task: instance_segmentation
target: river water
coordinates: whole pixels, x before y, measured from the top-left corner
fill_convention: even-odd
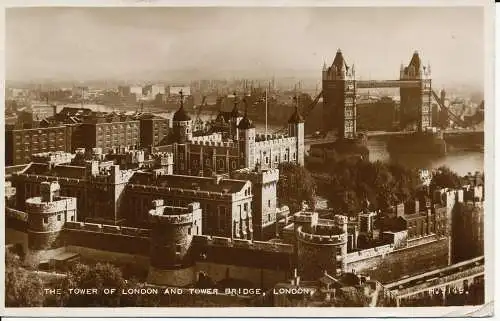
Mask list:
[[[443,156],[437,156],[418,154],[411,154],[395,156],[388,153],[387,148],[387,137],[371,137],[368,141],[368,147],[370,154],[370,161],[396,162],[410,168],[422,168],[430,169],[445,165],[460,175],[465,175],[469,172],[484,171],[484,152],[452,148],[449,148],[447,155]],[[114,110],[109,107],[101,105],[85,105],[84,107],[99,111],[105,111],[110,112]],[[214,113],[201,114],[200,118],[205,121],[212,119],[216,116]],[[260,132],[265,132],[265,124],[260,123],[256,123],[256,130]],[[171,119],[174,112],[158,113],[162,116]],[[270,133],[279,128],[279,126],[268,125],[268,130]],[[73,107],[81,107],[79,105]]]
[[[479,151],[474,151],[449,147],[446,156],[435,156],[423,154],[410,154],[393,156],[389,154],[387,150],[387,138],[379,137],[371,137],[368,141],[368,148],[370,152],[370,156],[369,157],[371,161],[395,162],[410,168],[425,168],[430,169],[439,167],[444,165],[461,175],[465,175],[469,172],[482,171],[484,170],[484,153]]]

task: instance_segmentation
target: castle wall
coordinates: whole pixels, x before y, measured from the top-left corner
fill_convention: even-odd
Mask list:
[[[267,140],[259,141],[255,143],[255,163],[259,163],[263,166],[268,166],[273,168],[277,168],[280,163],[292,161],[295,162],[297,159],[297,141],[296,137],[283,137]]]
[[[149,255],[150,245],[149,230],[89,223],[73,222],[66,224],[63,233],[64,242],[66,246],[75,246],[89,248],[97,250],[135,255]]]
[[[390,252],[381,251],[373,255],[367,255],[363,259],[347,262],[346,272],[354,270],[357,273],[363,273],[384,283],[398,279],[405,275],[410,275],[415,273],[447,266],[448,262],[448,256],[449,246],[447,238],[441,238],[429,243]]]

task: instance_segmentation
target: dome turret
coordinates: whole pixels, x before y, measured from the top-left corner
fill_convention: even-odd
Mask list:
[[[179,92],[180,96],[180,108],[175,112],[173,117],[173,121],[179,121],[177,122],[186,121],[190,121],[191,119],[184,109],[184,96],[182,90]]]

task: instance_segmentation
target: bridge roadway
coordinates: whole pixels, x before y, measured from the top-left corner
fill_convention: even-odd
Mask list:
[[[371,131],[363,133],[369,138],[374,137],[388,136],[405,135],[414,134],[414,131]],[[312,137],[306,137],[304,140],[305,145],[315,145],[334,142],[338,139],[335,137],[316,137],[318,138]],[[449,129],[440,131],[442,133],[446,136],[447,135],[465,134],[464,135],[475,133],[484,133],[484,129],[475,130],[477,129]]]
[[[356,80],[355,84],[357,88],[361,89],[368,88],[393,88],[397,87],[402,88],[413,88],[421,86],[421,80]]]
[[[462,291],[464,286],[463,281],[468,280],[470,285],[475,277],[484,277],[484,255],[473,259],[421,274],[406,278],[384,285],[385,291],[389,293],[399,303],[400,299],[409,298],[424,293],[441,293],[443,297],[447,294]]]

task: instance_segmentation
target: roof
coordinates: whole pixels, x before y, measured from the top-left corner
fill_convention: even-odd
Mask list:
[[[24,172],[25,174],[40,175],[51,176],[65,178],[70,178],[83,179],[85,176],[85,167],[68,165],[56,165],[51,170],[48,164],[40,163],[32,163]]]
[[[421,62],[418,51],[415,51],[413,55],[409,64],[409,66],[414,66],[416,70],[419,70],[421,65]]]
[[[332,66],[334,66],[340,69],[343,67],[347,69],[348,69],[348,66],[344,58],[340,49],[339,48],[334,59]]]
[[[182,104],[181,103],[181,107],[174,113],[173,117],[173,121],[187,121],[192,120],[186,112]]]
[[[304,123],[304,120],[299,111],[298,107],[296,107],[294,112],[290,118],[289,119],[288,123],[298,124],[299,123]]]
[[[242,129],[243,130],[252,128],[256,128],[255,127],[250,119],[249,119],[246,114],[241,121],[240,121],[238,125],[238,129]]]
[[[232,118],[236,118],[241,116],[241,115],[238,109],[238,102],[239,104],[238,100],[235,99],[234,104],[234,106],[230,114]]]
[[[218,115],[217,116],[216,120],[219,121],[227,122],[231,119],[232,113],[231,111],[220,111]]]
[[[191,190],[195,190],[211,192],[226,193],[233,193],[240,192],[248,182],[243,180],[225,179],[222,179],[217,185],[214,177],[209,177],[186,176],[182,175],[161,175],[156,178],[152,173],[136,172],[128,182],[132,184],[147,185],[162,187],[181,188]]]

